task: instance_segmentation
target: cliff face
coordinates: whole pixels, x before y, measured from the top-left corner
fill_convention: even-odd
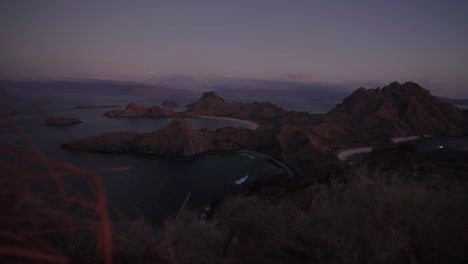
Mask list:
[[[164,109],[158,106],[146,107],[133,103],[129,103],[124,110],[114,110],[106,112],[104,115],[110,117],[172,117],[177,115],[177,113],[169,109]]]
[[[395,82],[383,88],[370,89],[360,88],[348,97],[339,105],[328,113],[327,117],[334,121],[350,125],[354,128],[371,130],[375,133],[395,137],[402,136],[428,134],[435,135],[445,135],[456,136],[468,133],[468,120],[461,110],[432,96],[429,91],[421,87],[417,83],[408,82],[402,85]]]
[[[188,122],[182,119],[174,119],[168,126],[161,130],[151,133],[135,135],[129,147],[131,152],[138,153],[169,157],[186,157],[193,156],[213,148],[213,135],[207,132],[200,131],[190,126]]]
[[[197,101],[191,104],[187,105],[188,110],[187,112],[197,115],[226,116],[242,119],[249,119],[258,121],[267,120],[271,121],[275,120],[277,121],[283,118],[287,111],[269,102],[237,103],[228,103],[214,92],[207,92]]]

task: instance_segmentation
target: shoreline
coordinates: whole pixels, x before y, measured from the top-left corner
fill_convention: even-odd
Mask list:
[[[390,140],[394,143],[401,143],[405,142],[418,140],[421,139],[434,137],[431,135],[422,135],[420,136],[411,136],[403,137],[393,138]]]
[[[249,126],[248,128],[254,130],[258,127],[258,124],[255,123],[250,121],[246,120],[239,119],[226,117],[208,116],[196,116],[192,117],[188,117],[191,118],[199,118],[214,119],[225,120],[234,121],[246,124],[250,125]]]
[[[344,161],[349,160],[348,158],[353,155],[372,152],[372,151],[374,147],[362,147],[358,148],[346,149],[340,152],[336,155],[340,160]],[[391,139],[392,143],[396,144],[401,143],[427,138],[431,138],[433,136],[431,135],[423,135],[421,136],[412,136],[393,138]]]
[[[360,147],[362,148],[358,148],[348,149],[344,150],[337,154],[337,156],[340,160],[345,161],[349,160],[348,158],[353,155],[358,154],[367,153],[372,152],[373,148],[374,147]]]

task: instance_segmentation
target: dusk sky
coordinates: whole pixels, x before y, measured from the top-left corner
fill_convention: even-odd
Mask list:
[[[130,1],[0,0],[0,77],[59,78],[94,78],[144,80],[163,74],[212,75],[274,79],[290,73],[307,81],[338,83],[367,82],[416,81],[429,88],[446,92],[450,96],[468,97],[468,0],[447,0],[337,1],[277,1],[273,0],[225,1],[219,0],[173,1]]]

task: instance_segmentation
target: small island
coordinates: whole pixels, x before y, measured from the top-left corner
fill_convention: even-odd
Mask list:
[[[60,126],[77,124],[83,122],[78,118],[68,117],[58,116],[54,116],[56,117],[51,117],[46,120],[44,124],[44,125],[53,126]]]

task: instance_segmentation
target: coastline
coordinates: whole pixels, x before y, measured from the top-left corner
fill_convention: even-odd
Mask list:
[[[254,130],[258,127],[258,124],[255,123],[247,120],[238,119],[234,118],[225,117],[207,116],[195,116],[189,118],[199,118],[214,119],[225,120],[234,121],[242,123],[249,125],[248,128]]]
[[[374,149],[371,147],[360,147],[362,148],[358,148],[348,149],[344,150],[337,154],[337,156],[340,160],[344,161],[348,160],[349,157],[356,154],[367,153],[371,152]]]
[[[337,154],[337,156],[340,160],[344,161],[348,160],[349,157],[356,154],[368,153],[372,151],[374,147],[359,147],[361,148],[357,148],[347,149],[342,151]],[[393,138],[391,139],[392,143],[396,144],[401,143],[418,140],[419,139],[432,137],[432,135],[423,135],[421,136],[412,136]]]

